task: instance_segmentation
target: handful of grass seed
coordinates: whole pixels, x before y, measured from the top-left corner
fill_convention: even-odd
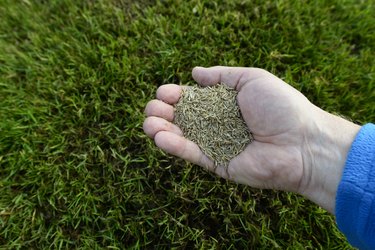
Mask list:
[[[241,115],[236,99],[237,91],[222,84],[218,84],[211,87],[186,87],[183,91],[179,101],[175,106],[175,124],[179,126],[183,132],[185,137],[194,142],[199,146],[203,153],[213,160],[216,166],[227,167],[230,160],[242,152],[247,145],[252,142],[253,138]]]

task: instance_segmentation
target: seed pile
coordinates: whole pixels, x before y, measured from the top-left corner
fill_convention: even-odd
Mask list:
[[[236,99],[237,91],[222,84],[218,84],[212,87],[188,87],[184,89],[179,101],[175,106],[175,117],[174,121],[176,125],[180,127],[183,132],[185,137],[196,143],[207,156],[213,160],[216,166],[227,167],[230,160],[242,152],[247,145],[252,142],[253,138],[241,115]]]

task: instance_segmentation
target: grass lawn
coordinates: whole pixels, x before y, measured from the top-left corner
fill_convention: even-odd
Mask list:
[[[352,249],[336,226],[334,217],[302,197],[289,193],[254,189],[222,180],[196,166],[167,155],[157,149],[142,131],[145,103],[154,97],[157,87],[165,83],[192,84],[191,69],[198,65],[256,66],[269,70],[305,94],[312,102],[326,110],[346,117],[360,124],[375,121],[375,3],[371,0],[315,0],[256,0],[252,1],[172,0],[157,1],[103,0],[94,1],[58,0],[0,0],[0,249],[101,249],[199,248],[207,249]]]

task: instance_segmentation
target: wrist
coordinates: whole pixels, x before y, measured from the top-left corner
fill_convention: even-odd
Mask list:
[[[303,179],[304,185],[300,193],[333,214],[335,210],[335,201],[338,186],[342,176],[344,166],[351,146],[360,128],[360,126],[344,119],[326,112],[317,108],[314,119],[314,123],[309,130],[313,132],[306,135],[303,152],[304,156],[304,175]]]

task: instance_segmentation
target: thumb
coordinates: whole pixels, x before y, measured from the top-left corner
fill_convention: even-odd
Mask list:
[[[203,86],[211,86],[220,83],[226,84],[227,86],[238,89],[245,83],[257,78],[266,74],[271,74],[263,69],[256,68],[236,67],[215,66],[209,68],[199,67],[195,67],[192,71],[192,75],[195,81],[199,84]]]

